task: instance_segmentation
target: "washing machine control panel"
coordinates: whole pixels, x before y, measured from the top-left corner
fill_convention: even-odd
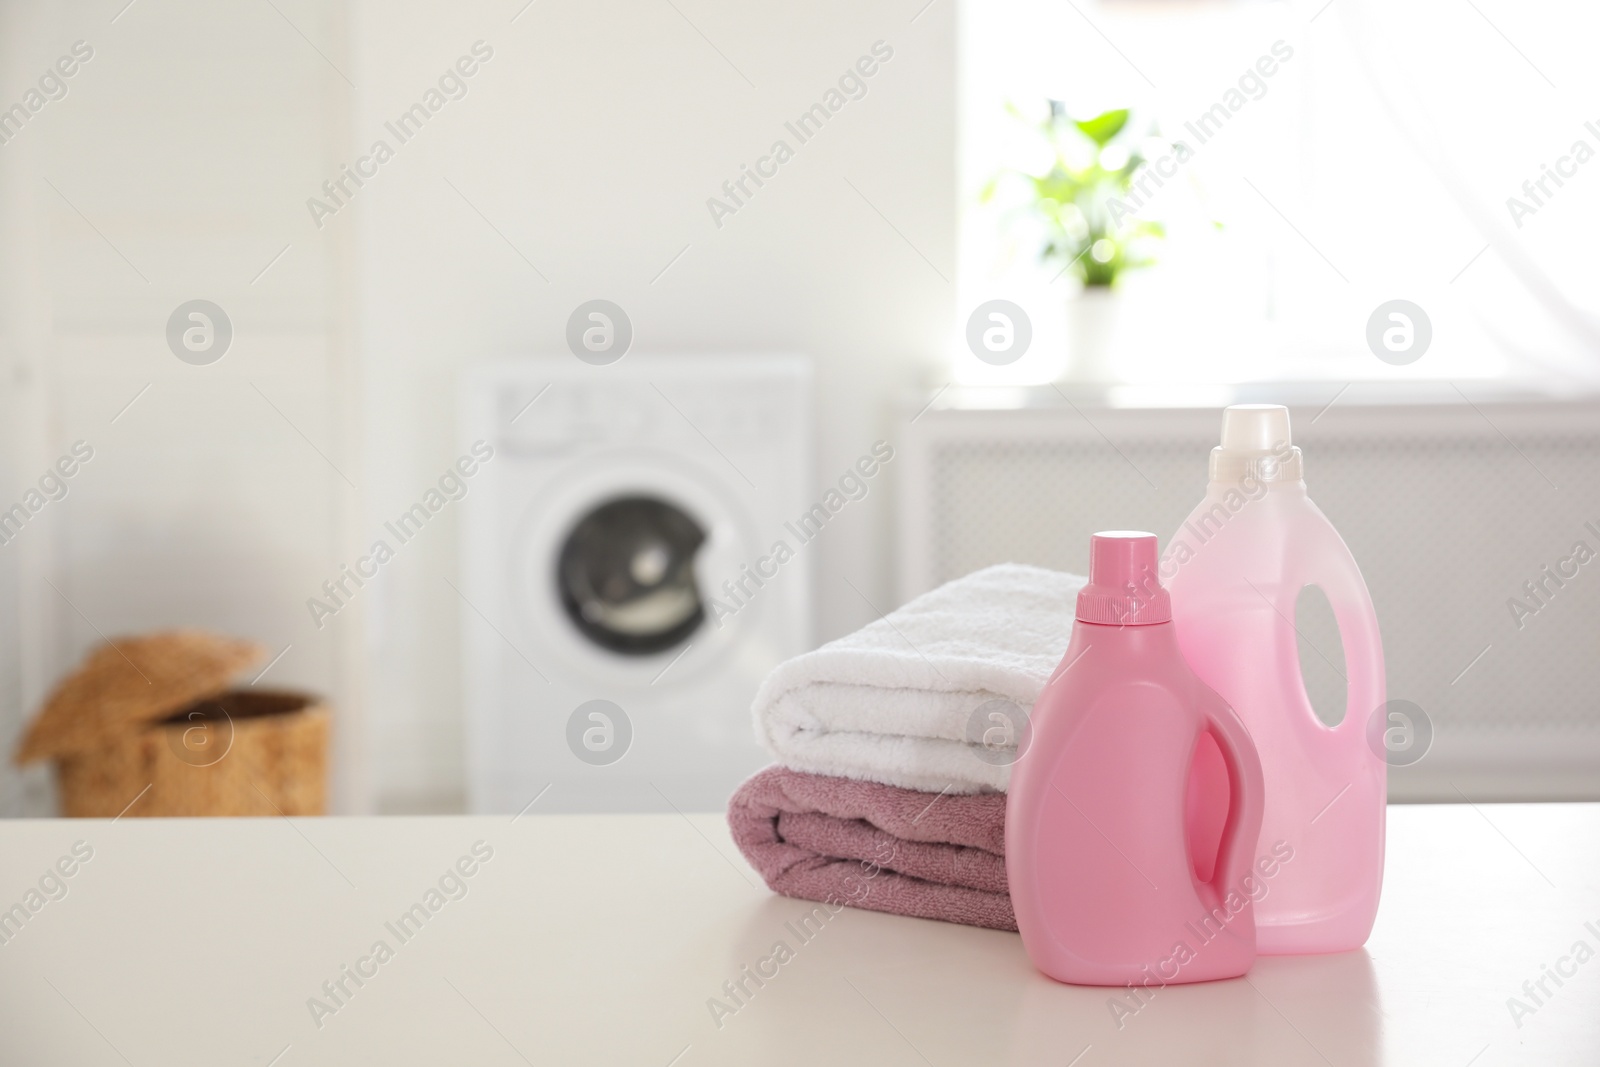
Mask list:
[[[792,432],[792,405],[774,404],[770,396],[743,383],[732,382],[698,390],[685,388],[682,383],[639,381],[555,382],[545,386],[504,386],[497,397],[501,445],[515,453],[570,452],[581,448],[646,443],[657,445],[687,441],[708,442],[720,449],[746,449]]]

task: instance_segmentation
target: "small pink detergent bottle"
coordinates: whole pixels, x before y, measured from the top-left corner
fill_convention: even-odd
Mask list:
[[[1247,971],[1256,957],[1253,897],[1260,890],[1252,867],[1262,812],[1262,774],[1252,742],[1239,718],[1185,665],[1174,631],[1167,592],[1158,582],[1156,537],[1148,533],[1108,532],[1091,538],[1089,584],[1080,592],[1069,648],[1032,710],[1027,748],[1014,768],[1007,802],[1006,855],[1010,891],[1025,948],[1038,970],[1059,981],[1091,985],[1140,984],[1145,987],[1237,977]],[[1200,857],[1191,839],[1191,773],[1200,740],[1212,737],[1227,775],[1214,781],[1226,797],[1200,798],[1228,812],[1208,857]],[[1197,868],[1215,867],[1203,880]]]
[[[1381,889],[1385,831],[1386,765],[1365,739],[1369,719],[1384,702],[1384,664],[1376,616],[1366,585],[1348,549],[1329,521],[1307,496],[1300,449],[1291,446],[1288,409],[1274,405],[1239,405],[1223,412],[1222,444],[1211,452],[1207,495],[1169,542],[1159,572],[1168,584],[1180,647],[1196,674],[1225,698],[1245,721],[1260,754],[1267,791],[1260,842],[1283,861],[1270,880],[1270,892],[1255,906],[1259,948],[1263,954],[1327,953],[1356,949],[1365,942],[1374,923]],[[1308,584],[1322,588],[1338,622],[1347,668],[1347,703],[1343,720],[1331,728],[1318,719],[1303,686],[1294,621],[1297,597]],[[1202,780],[1222,773],[1214,754],[1203,751],[1197,776]]]

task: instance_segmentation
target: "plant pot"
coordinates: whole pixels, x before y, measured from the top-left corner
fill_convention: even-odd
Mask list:
[[[1065,305],[1067,359],[1065,378],[1070,381],[1104,384],[1120,381],[1117,358],[1119,326],[1125,303],[1115,290],[1102,286],[1085,287]]]

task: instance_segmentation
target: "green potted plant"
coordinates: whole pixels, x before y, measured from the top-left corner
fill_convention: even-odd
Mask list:
[[[1034,126],[1049,148],[1042,172],[1013,171],[1026,183],[1025,209],[1042,231],[1040,262],[1054,270],[1054,279],[1070,273],[1080,284],[1066,306],[1070,377],[1100,382],[1114,378],[1114,334],[1119,305],[1114,291],[1123,273],[1153,264],[1152,245],[1165,235],[1160,222],[1131,216],[1127,198],[1136,172],[1146,160],[1130,127],[1130,109],[1113,109],[1084,119],[1073,118],[1061,101],[1050,100],[1048,115]],[[985,200],[994,195],[1000,176],[983,191]]]

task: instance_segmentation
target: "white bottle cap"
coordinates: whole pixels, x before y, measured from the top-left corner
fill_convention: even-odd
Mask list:
[[[1231,451],[1272,451],[1278,447],[1292,445],[1288,409],[1280,405],[1258,404],[1246,404],[1227,407],[1223,414],[1221,447]]]
[[[1212,450],[1209,466],[1211,482],[1257,482],[1273,484],[1300,483],[1304,474],[1300,450],[1292,445],[1288,408],[1280,405],[1245,404],[1230,406],[1224,410],[1220,446]]]

